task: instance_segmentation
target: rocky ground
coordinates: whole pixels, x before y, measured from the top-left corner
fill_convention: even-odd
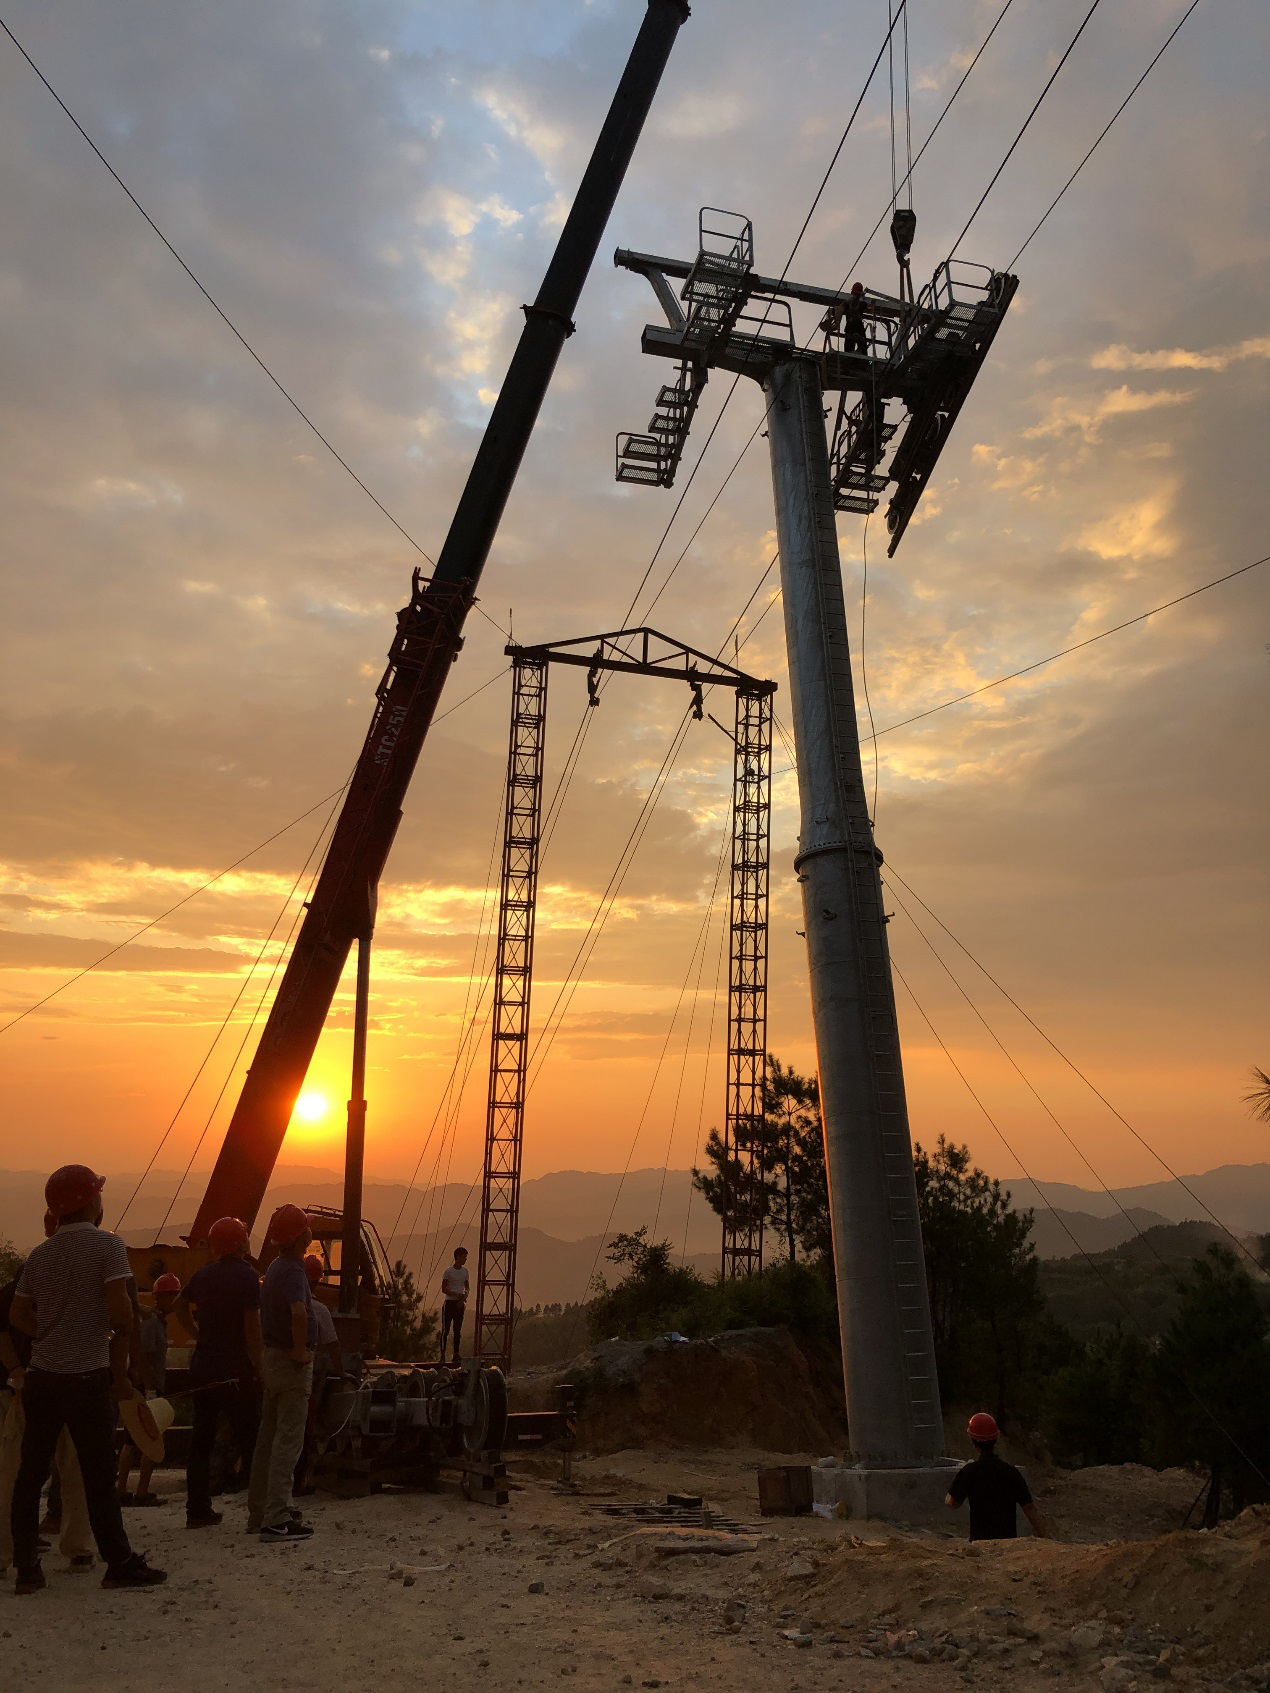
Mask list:
[[[504,1511],[468,1504],[455,1496],[408,1493],[311,1501],[317,1535],[298,1547],[263,1546],[245,1534],[242,1498],[229,1498],[220,1530],[185,1532],[179,1475],[160,1473],[163,1508],[128,1514],[138,1545],[171,1571],[169,1585],[148,1594],[111,1594],[48,1557],[49,1591],[22,1601],[0,1592],[0,1657],[7,1686],[47,1689],[231,1685],[360,1693],[407,1677],[461,1687],[605,1689],[659,1687],[721,1693],[775,1684],[791,1693],[822,1690],[1095,1688],[1120,1693],[1168,1682],[1192,1691],[1270,1687],[1270,1516],[1253,1513],[1213,1534],[1175,1531],[1197,1487],[1191,1475],[1112,1469],[1036,1480],[1057,1538],[970,1548],[952,1534],[892,1533],[842,1522],[758,1517],[754,1471],[761,1462],[790,1460],[756,1451],[641,1451],[578,1461],[576,1494],[559,1492],[557,1460],[512,1461],[512,1501]],[[595,1508],[664,1498],[670,1489],[693,1492],[751,1530],[739,1555],[666,1552],[664,1531]]]

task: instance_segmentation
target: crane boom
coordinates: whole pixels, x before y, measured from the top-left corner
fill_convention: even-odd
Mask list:
[[[353,941],[363,932],[400,818],[405,796],[448,672],[462,645],[462,628],[565,339],[572,333],[574,312],[680,26],[690,13],[686,0],[648,0],[647,11],[535,302],[522,308],[527,319],[430,580],[416,574],[410,603],[402,612],[371,722],[315,888],[188,1240],[199,1246],[217,1217],[232,1214],[253,1226]]]

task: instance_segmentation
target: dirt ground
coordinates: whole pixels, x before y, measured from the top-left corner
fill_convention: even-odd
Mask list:
[[[1171,1533],[1195,1494],[1189,1474],[1106,1470],[1038,1482],[1038,1497],[1059,1538],[967,1548],[955,1532],[897,1534],[819,1518],[763,1519],[757,1514],[755,1467],[788,1454],[641,1451],[576,1462],[577,1494],[558,1491],[558,1459],[511,1460],[512,1502],[503,1510],[467,1503],[452,1494],[390,1493],[350,1501],[319,1496],[310,1502],[317,1533],[307,1544],[275,1548],[246,1536],[242,1496],[229,1496],[221,1529],[185,1532],[180,1475],[159,1472],[162,1508],[127,1513],[136,1544],[171,1572],[168,1586],[146,1593],[108,1593],[48,1555],[49,1590],[22,1600],[0,1592],[0,1659],[8,1686],[137,1690],[225,1681],[234,1686],[364,1693],[408,1676],[460,1687],[605,1689],[659,1687],[717,1693],[777,1685],[791,1693],[821,1690],[1073,1687],[1124,1693],[1169,1679],[1190,1690],[1270,1685],[1270,1519],[1251,1514],[1215,1534]],[[669,1489],[693,1492],[754,1531],[740,1556],[666,1556],[655,1548],[665,1535],[594,1507],[662,1500]]]

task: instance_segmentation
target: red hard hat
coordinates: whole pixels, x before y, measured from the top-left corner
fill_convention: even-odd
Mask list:
[[[303,1267],[311,1285],[316,1285],[321,1281],[324,1274],[324,1264],[322,1258],[314,1254],[309,1254],[303,1259]]]
[[[181,1291],[182,1284],[178,1276],[173,1273],[165,1272],[156,1278],[151,1289],[155,1294],[166,1293],[177,1293]]]
[[[56,1233],[58,1225],[58,1219],[51,1210],[46,1209],[43,1221],[44,1231],[46,1238],[50,1238]]]
[[[249,1242],[248,1231],[242,1221],[235,1217],[227,1216],[219,1219],[211,1225],[208,1234],[209,1245],[218,1258],[241,1251]]]
[[[989,1412],[975,1412],[970,1418],[967,1429],[968,1436],[972,1441],[983,1442],[994,1441],[999,1438],[1000,1431],[994,1418]]]
[[[50,1212],[59,1221],[67,1215],[88,1208],[96,1201],[105,1185],[105,1178],[98,1176],[85,1165],[71,1164],[58,1169],[48,1179],[45,1190],[46,1203]]]
[[[851,293],[856,296],[864,294],[864,285],[858,281],[852,284]]]
[[[290,1246],[303,1232],[311,1232],[311,1224],[308,1215],[299,1207],[293,1204],[284,1204],[276,1209],[271,1218],[267,1232],[269,1239],[282,1247]]]

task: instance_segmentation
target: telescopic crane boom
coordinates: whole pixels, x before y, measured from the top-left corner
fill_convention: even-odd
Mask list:
[[[462,645],[461,630],[565,339],[573,332],[574,311],[680,26],[690,13],[686,0],[648,0],[646,15],[535,302],[523,307],[526,322],[430,580],[416,573],[410,602],[401,613],[370,726],[317,883],[189,1237],[192,1247],[205,1242],[212,1221],[231,1213],[253,1226],[294,1107],[354,940],[368,932],[375,893],[402,814],[404,799],[448,673]]]

